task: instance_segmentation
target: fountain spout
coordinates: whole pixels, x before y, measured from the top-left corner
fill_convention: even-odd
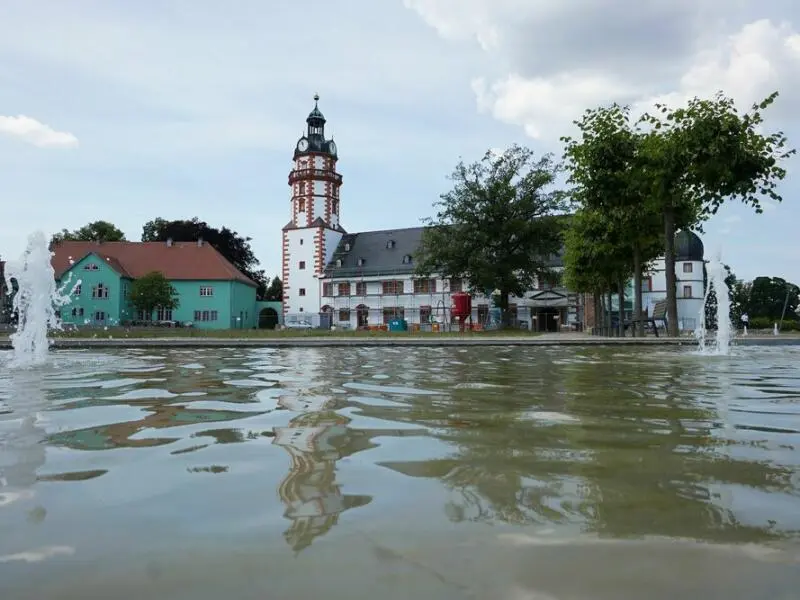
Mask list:
[[[708,280],[700,316],[700,328],[695,332],[701,352],[722,355],[729,354],[731,341],[733,337],[733,328],[730,316],[731,302],[725,278],[725,268],[719,256],[717,258],[710,260],[706,267]],[[708,338],[708,324],[706,320],[706,307],[708,306],[712,289],[716,299],[717,330],[713,342],[709,343]]]

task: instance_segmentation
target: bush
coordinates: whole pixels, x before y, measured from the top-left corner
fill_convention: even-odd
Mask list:
[[[779,322],[779,319],[771,319],[767,317],[757,317],[750,320],[748,328],[752,330],[766,329],[773,330],[774,324]],[[781,329],[783,331],[800,331],[800,324],[795,320],[784,319]]]

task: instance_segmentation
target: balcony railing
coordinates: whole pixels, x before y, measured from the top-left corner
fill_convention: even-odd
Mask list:
[[[310,178],[317,178],[325,180],[329,180],[335,183],[342,183],[342,176],[335,172],[329,170],[312,168],[308,168],[306,169],[297,169],[290,172],[288,181],[290,185],[300,180],[306,180]]]

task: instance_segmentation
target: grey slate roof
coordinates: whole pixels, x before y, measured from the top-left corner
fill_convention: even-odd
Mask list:
[[[413,273],[415,268],[414,258],[419,248],[424,227],[414,227],[345,234],[342,237],[331,259],[324,272],[324,277],[330,278],[397,275],[407,275]],[[547,262],[548,267],[563,267],[563,250],[559,255],[551,257]],[[405,256],[410,256],[412,261],[404,263]],[[359,259],[363,259],[363,264],[359,265]],[[394,242],[393,246],[389,247],[389,242]]]

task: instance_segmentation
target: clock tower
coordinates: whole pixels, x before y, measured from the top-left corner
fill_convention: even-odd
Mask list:
[[[306,119],[307,129],[297,142],[293,156],[293,168],[289,175],[291,220],[283,229],[282,244],[283,311],[285,319],[289,315],[300,318],[306,316],[310,319],[320,311],[321,287],[320,278],[345,230],[340,226],[340,189],[343,177],[336,171],[338,156],[336,144],[333,139],[325,139],[325,118],[318,107],[319,95],[314,95],[315,106]]]

